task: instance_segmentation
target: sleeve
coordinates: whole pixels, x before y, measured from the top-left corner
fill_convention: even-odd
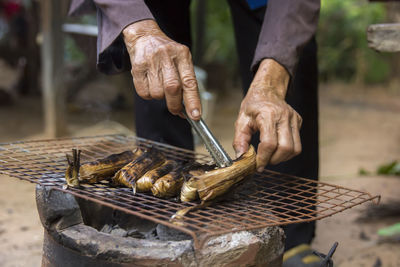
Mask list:
[[[73,0],[71,3],[70,14],[79,14],[79,11],[85,9],[85,6],[94,6],[97,10],[98,37],[97,40],[97,66],[100,71],[108,74],[117,73],[129,69],[130,67],[129,57],[122,37],[122,32],[125,27],[135,22],[146,19],[155,19],[143,0]]]
[[[299,56],[303,48],[314,35],[316,31],[318,22],[320,5],[320,0],[269,0],[267,9],[260,34],[252,65],[252,70],[255,71],[262,60],[268,58],[274,59],[287,69],[292,78],[294,75]]]

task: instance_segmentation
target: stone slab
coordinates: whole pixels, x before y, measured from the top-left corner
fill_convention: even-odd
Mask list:
[[[41,222],[45,229],[50,230],[61,230],[69,227],[83,222],[80,210],[80,208],[75,199],[71,194],[64,193],[60,191],[52,189],[51,187],[47,187],[38,185],[36,187],[36,202],[39,215]]]
[[[377,51],[384,52],[400,52],[400,23],[391,23],[389,24],[374,24],[369,26],[367,30],[367,34],[368,46],[373,49]]]

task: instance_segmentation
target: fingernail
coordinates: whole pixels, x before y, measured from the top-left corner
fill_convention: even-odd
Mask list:
[[[264,168],[265,167],[260,167],[256,170],[261,173],[262,171],[263,173]]]
[[[198,109],[194,109],[191,114],[192,114],[193,117],[197,117],[201,114],[200,113]]]

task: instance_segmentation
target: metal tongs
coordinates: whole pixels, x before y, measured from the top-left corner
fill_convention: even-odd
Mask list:
[[[183,109],[183,113],[188,121],[196,132],[199,135],[208,151],[216,163],[220,168],[225,167],[232,165],[233,161],[232,160],[212,133],[202,118],[198,121],[192,120],[187,114],[184,107]]]

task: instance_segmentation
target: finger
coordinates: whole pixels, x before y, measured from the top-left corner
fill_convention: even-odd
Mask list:
[[[173,62],[169,59],[164,61],[163,62],[162,70],[163,80],[163,86],[168,110],[173,114],[178,116],[182,109],[182,87],[180,83],[177,71]]]
[[[300,154],[302,150],[302,147],[300,135],[300,131],[301,123],[302,123],[301,118],[298,114],[294,114],[294,115],[291,121],[291,127],[293,139],[294,147],[294,151],[293,156],[285,160],[288,160],[293,157]]]
[[[279,122],[277,126],[278,144],[276,151],[275,151],[270,160],[270,164],[274,164],[274,165],[284,161],[287,159],[292,157],[294,152],[294,144],[292,132],[289,118],[288,118]]]
[[[185,105],[186,111],[190,118],[198,121],[201,117],[201,104],[196,77],[195,76],[194,70],[189,49],[185,46],[181,46],[183,47],[175,61],[179,74],[182,85],[183,94],[183,98]]]
[[[179,112],[178,115],[180,117],[183,119],[187,119],[185,115],[183,114],[185,113]]]
[[[147,75],[149,87],[149,91],[150,95],[153,99],[157,99],[160,100],[164,98],[163,82],[162,69],[161,71],[160,61],[165,60],[156,56],[151,59]]]
[[[138,95],[144,99],[149,100],[151,99],[148,82],[147,76],[145,71],[139,71],[132,69],[131,74],[132,74],[134,86],[136,91]]]
[[[257,171],[262,172],[267,164],[270,162],[272,156],[276,150],[278,145],[278,141],[276,129],[276,123],[271,117],[265,118],[258,116],[257,119],[257,125],[260,132],[260,142],[258,148],[256,160],[257,164]]]
[[[246,116],[243,116],[239,115],[239,117],[236,122],[235,125],[235,133],[233,143],[233,147],[235,151],[236,155],[237,159],[238,158],[248,150],[249,146],[253,132],[250,119]]]

